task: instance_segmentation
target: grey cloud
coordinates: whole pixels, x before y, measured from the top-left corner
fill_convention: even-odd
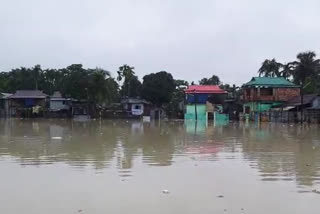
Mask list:
[[[286,62],[294,59],[296,54],[300,51],[311,50],[318,51],[320,46],[319,38],[320,30],[316,25],[320,15],[317,10],[320,6],[320,2],[309,0],[303,2],[290,0],[276,1],[231,0],[221,1],[216,0],[184,1],[159,0],[155,1],[147,0],[45,0],[0,0],[0,70],[8,70],[15,67],[40,64],[44,67],[63,67],[73,63],[82,63],[86,67],[92,67],[99,66],[111,71],[115,72],[120,65],[125,63],[136,67],[136,72],[140,78],[147,73],[165,70],[172,73],[174,77],[196,82],[203,77],[208,77],[214,74],[220,76],[223,82],[241,84],[255,75],[262,61],[266,58],[274,58]]]

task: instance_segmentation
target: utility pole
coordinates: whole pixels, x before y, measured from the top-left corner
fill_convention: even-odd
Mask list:
[[[303,104],[304,100],[303,93],[303,84],[302,82],[300,91],[301,99],[301,105],[300,110],[301,114],[300,123],[303,124]]]
[[[195,89],[194,91],[194,96],[195,110],[195,120],[197,121],[198,120],[197,109],[197,96],[195,92]]]

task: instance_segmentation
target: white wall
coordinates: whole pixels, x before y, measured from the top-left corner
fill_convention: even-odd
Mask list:
[[[132,104],[131,109],[132,115],[136,115],[138,116],[143,115],[144,109],[144,105],[142,104]]]
[[[64,109],[66,110],[70,108],[70,106],[62,103],[65,101],[61,100],[50,100],[50,110],[64,110]],[[66,100],[65,102],[67,102]]]

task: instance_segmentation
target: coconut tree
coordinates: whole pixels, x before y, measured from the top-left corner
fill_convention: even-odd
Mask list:
[[[211,76],[213,77],[207,78],[202,78],[199,82],[200,85],[219,85],[221,82],[218,76],[214,75]]]
[[[258,71],[260,78],[261,76],[268,77],[281,77],[281,74],[280,69],[281,69],[283,65],[282,64],[278,62],[273,58],[274,59],[270,59],[272,60],[266,59],[262,64],[262,65]]]
[[[294,69],[295,67],[293,62],[288,62],[290,63],[286,63],[282,65],[281,76],[286,79],[288,79],[293,75]]]
[[[314,51],[310,51],[308,52],[303,52],[298,54],[297,56],[297,60],[292,63],[294,66],[293,74],[293,78],[295,83],[301,85],[302,87],[306,85],[307,81],[306,80],[311,78],[316,77],[319,75],[320,61],[319,59],[316,59],[316,55]]]
[[[119,70],[117,71],[118,75],[117,79],[120,83],[121,80],[124,80],[121,88],[121,92],[122,96],[133,97],[135,97],[140,96],[142,85],[138,78],[135,74],[134,69],[134,67],[130,67],[129,65],[124,64],[123,66],[119,67]]]
[[[309,51],[307,52],[303,52],[298,54],[297,57],[297,61],[293,62],[293,63],[295,67],[293,73],[294,82],[297,84],[301,85],[301,114],[302,116],[303,111],[302,104],[303,106],[303,102],[304,88],[311,83],[313,79],[317,79],[319,75],[320,61],[319,59],[316,59],[316,55],[315,52]],[[301,116],[301,117],[301,124],[303,120]]]

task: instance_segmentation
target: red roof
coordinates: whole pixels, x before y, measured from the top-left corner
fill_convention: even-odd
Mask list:
[[[227,93],[227,92],[223,90],[217,85],[190,85],[185,91],[185,93],[190,94],[196,93],[199,94],[223,94]]]

